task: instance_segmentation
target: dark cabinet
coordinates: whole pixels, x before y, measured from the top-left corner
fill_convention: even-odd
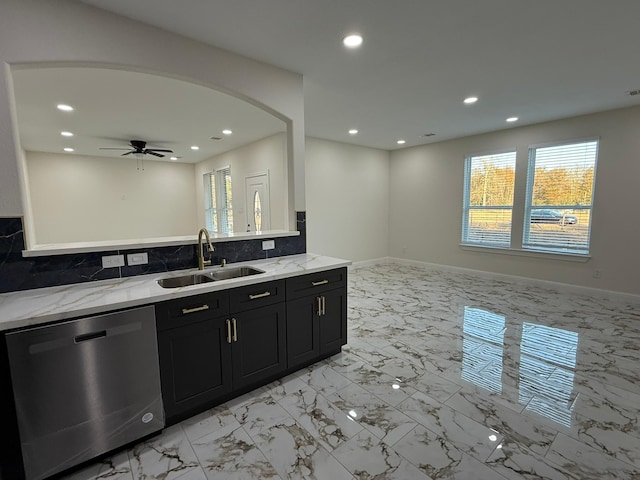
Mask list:
[[[169,425],[277,378],[302,366],[338,352],[347,340],[346,267],[282,280],[266,282],[159,303],[156,308],[162,394],[166,417]]]
[[[156,314],[158,326],[158,345],[163,402],[167,421],[198,411],[204,405],[208,405],[232,391],[231,345],[228,341],[229,332],[228,317],[228,293],[222,292],[166,302],[156,305]]]
[[[284,281],[265,283],[165,302],[155,305],[158,325],[158,342],[163,402],[168,425],[189,415],[210,407],[229,397],[232,392],[258,385],[275,378],[287,369],[286,356],[286,331]]]
[[[286,348],[286,330],[284,281],[275,281],[230,290],[230,296],[232,331],[232,349],[233,383],[234,390],[260,384],[275,378],[287,369]]]
[[[289,368],[306,364],[318,359],[338,352],[347,341],[346,268],[343,268],[287,279],[287,355]]]

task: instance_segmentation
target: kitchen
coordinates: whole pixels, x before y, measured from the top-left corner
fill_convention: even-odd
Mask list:
[[[243,67],[260,71],[255,80],[239,71],[234,79],[210,78],[217,73],[206,72],[198,60],[175,55],[176,67],[207,84],[227,85],[231,91],[239,82],[247,88],[244,94],[284,114],[291,122],[287,142],[291,161],[288,174],[288,230],[296,230],[295,212],[308,212],[306,251],[345,258],[355,262],[364,262],[391,257],[399,262],[428,264],[515,276],[638,295],[637,257],[633,254],[638,225],[627,220],[633,217],[633,180],[637,165],[633,162],[638,119],[636,107],[594,114],[391,152],[307,137],[302,128],[302,82],[300,77],[248,61]],[[530,144],[592,136],[601,136],[600,157],[609,159],[599,163],[592,241],[592,261],[581,263],[464,250],[459,248],[460,216],[463,170],[462,159],[471,152],[495,150],[507,144],[525,148]],[[36,3],[21,6],[10,3],[13,16],[2,16],[3,60],[9,64],[25,62],[82,61],[115,64],[134,64],[155,71],[167,70],[167,52],[158,52],[154,45],[170,42],[184,42],[183,48],[229,60],[228,54],[112,15],[69,3],[61,8]],[[16,157],[12,129],[2,127],[2,176],[0,194],[1,215],[10,222],[24,214],[19,167]],[[289,82],[285,87],[286,104],[274,105],[263,90],[269,74]],[[73,38],[74,22],[79,18],[96,27],[91,39]],[[2,117],[3,127],[12,119],[3,78]],[[42,9],[38,14],[49,19],[48,25],[33,24],[31,8]],[[56,38],[69,48],[63,56],[60,52],[61,45],[44,40],[33,42],[33,38]],[[370,188],[357,189],[358,195],[353,195],[353,185],[359,185],[364,171]],[[141,52],[128,51],[127,44],[147,45]],[[104,44],[121,42],[122,48],[105,49]],[[603,271],[602,278],[593,278],[594,267]],[[71,37],[59,38],[61,30]],[[10,268],[21,269],[19,261]],[[10,267],[3,261],[2,269]]]

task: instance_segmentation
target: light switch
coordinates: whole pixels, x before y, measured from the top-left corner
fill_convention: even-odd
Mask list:
[[[103,268],[108,268],[119,267],[124,266],[124,255],[113,255],[109,256],[102,256],[102,264]]]
[[[266,240],[262,242],[262,249],[264,250],[268,250],[275,249],[275,240]]]
[[[148,256],[147,252],[143,252],[139,253],[127,254],[127,265],[131,266],[147,264],[148,262]]]

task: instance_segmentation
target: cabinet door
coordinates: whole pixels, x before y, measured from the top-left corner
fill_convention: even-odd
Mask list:
[[[159,332],[158,339],[163,400],[167,421],[184,413],[201,411],[213,404],[215,400],[230,392],[232,388],[231,373],[231,345],[228,341],[228,331],[225,317],[209,319]]]
[[[322,354],[340,350],[341,346],[347,343],[347,299],[346,288],[342,288],[326,292],[322,294],[322,313],[319,318],[320,346],[320,353]]]
[[[288,367],[291,368],[308,362],[316,358],[320,355],[320,346],[319,319],[318,315],[319,303],[321,297],[317,296],[299,298],[296,300],[291,300],[287,302],[287,353]]]
[[[266,379],[272,378],[286,369],[286,334],[285,309],[284,304],[282,303],[232,314],[232,321],[235,326],[234,336],[232,346],[233,384],[236,389],[259,383]]]

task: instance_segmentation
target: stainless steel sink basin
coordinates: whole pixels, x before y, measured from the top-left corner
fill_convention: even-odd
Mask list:
[[[206,273],[207,278],[210,278],[217,281],[231,279],[241,277],[249,276],[258,274],[265,273],[264,271],[256,268],[247,266],[241,267],[223,267]]]
[[[175,288],[188,286],[211,282],[215,281],[215,279],[205,275],[199,274],[189,274],[191,275],[186,275],[174,277],[169,277],[161,279],[157,282],[161,287],[166,288]]]
[[[164,288],[176,288],[195,285],[217,281],[230,279],[265,273],[264,271],[253,267],[244,266],[242,267],[222,267],[211,271],[180,276],[163,278],[157,281],[158,285]]]

